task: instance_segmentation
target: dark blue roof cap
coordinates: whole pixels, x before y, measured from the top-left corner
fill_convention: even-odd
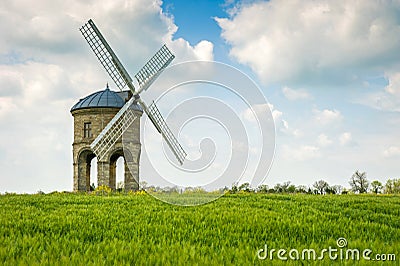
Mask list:
[[[82,99],[71,108],[71,112],[79,109],[92,108],[119,108],[123,107],[128,96],[128,92],[120,92],[118,93],[110,90],[108,87],[104,90],[96,92]],[[136,104],[132,104],[131,109],[142,111],[142,108]]]

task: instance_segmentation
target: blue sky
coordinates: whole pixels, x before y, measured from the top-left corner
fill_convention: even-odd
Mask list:
[[[110,80],[80,35],[78,28],[90,18],[94,20],[132,76],[162,43],[166,43],[176,56],[175,63],[191,60],[215,60],[234,66],[252,78],[258,85],[267,99],[276,127],[276,143],[275,158],[266,181],[269,186],[291,180],[295,184],[309,185],[320,179],[347,187],[349,178],[357,170],[366,171],[368,179],[385,182],[388,178],[400,178],[400,141],[400,45],[400,1],[198,1],[169,1],[124,0],[90,3],[76,0],[68,2],[43,0],[35,2],[34,9],[30,1],[4,2],[0,4],[0,106],[0,191],[35,192],[40,189],[46,191],[72,189],[72,117],[68,111],[80,98],[102,89]],[[211,95],[222,98],[228,104],[235,106],[235,96]],[[188,136],[181,141],[189,151],[196,146]],[[195,97],[204,94],[200,89],[179,96]],[[246,109],[237,109],[238,115],[246,123]],[[165,115],[171,107],[171,101],[160,107]]]
[[[220,29],[213,18],[226,16],[224,1],[199,1],[163,1],[162,7],[165,12],[172,15],[175,23],[178,27],[178,29],[174,36],[177,38],[181,37],[184,38],[193,45],[204,39],[217,43],[221,43],[220,34]],[[190,23],[186,22],[190,21]]]
[[[226,17],[228,11],[232,4],[225,4],[225,1],[214,1],[208,0],[204,1],[197,0],[193,1],[163,1],[162,7],[165,12],[172,15],[175,23],[178,27],[177,31],[174,35],[175,38],[185,38],[190,44],[194,45],[202,40],[208,40],[214,44],[214,59],[217,61],[230,62],[228,55],[229,50],[220,36],[221,32],[220,28],[213,18],[218,17]]]

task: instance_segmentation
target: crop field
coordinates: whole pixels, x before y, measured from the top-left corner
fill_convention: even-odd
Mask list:
[[[0,265],[132,265],[310,265],[354,265],[400,265],[400,196],[351,195],[316,195],[238,194],[226,195],[210,204],[194,207],[183,207],[166,204],[146,194],[120,194],[101,196],[82,194],[57,193],[49,195],[0,195]],[[357,259],[355,250],[360,251]],[[315,259],[311,250],[316,252]]]

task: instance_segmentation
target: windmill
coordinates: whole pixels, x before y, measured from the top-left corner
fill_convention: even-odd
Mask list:
[[[187,154],[182,147],[166,123],[154,101],[148,106],[140,97],[140,93],[149,88],[150,86],[175,57],[170,51],[165,44],[152,57],[139,71],[135,76],[135,80],[132,79],[116,55],[106,41],[94,23],[91,19],[79,29],[82,34],[100,62],[114,82],[118,88],[122,91],[125,87],[129,88],[133,95],[111,120],[90,145],[94,153],[101,159],[129,127],[138,117],[129,109],[132,104],[137,103],[141,106],[157,130],[162,136],[180,164],[182,165]]]

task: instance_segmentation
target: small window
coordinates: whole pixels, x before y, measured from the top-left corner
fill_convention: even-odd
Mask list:
[[[84,125],[84,138],[90,138],[92,137],[91,126],[91,122],[85,122]]]

